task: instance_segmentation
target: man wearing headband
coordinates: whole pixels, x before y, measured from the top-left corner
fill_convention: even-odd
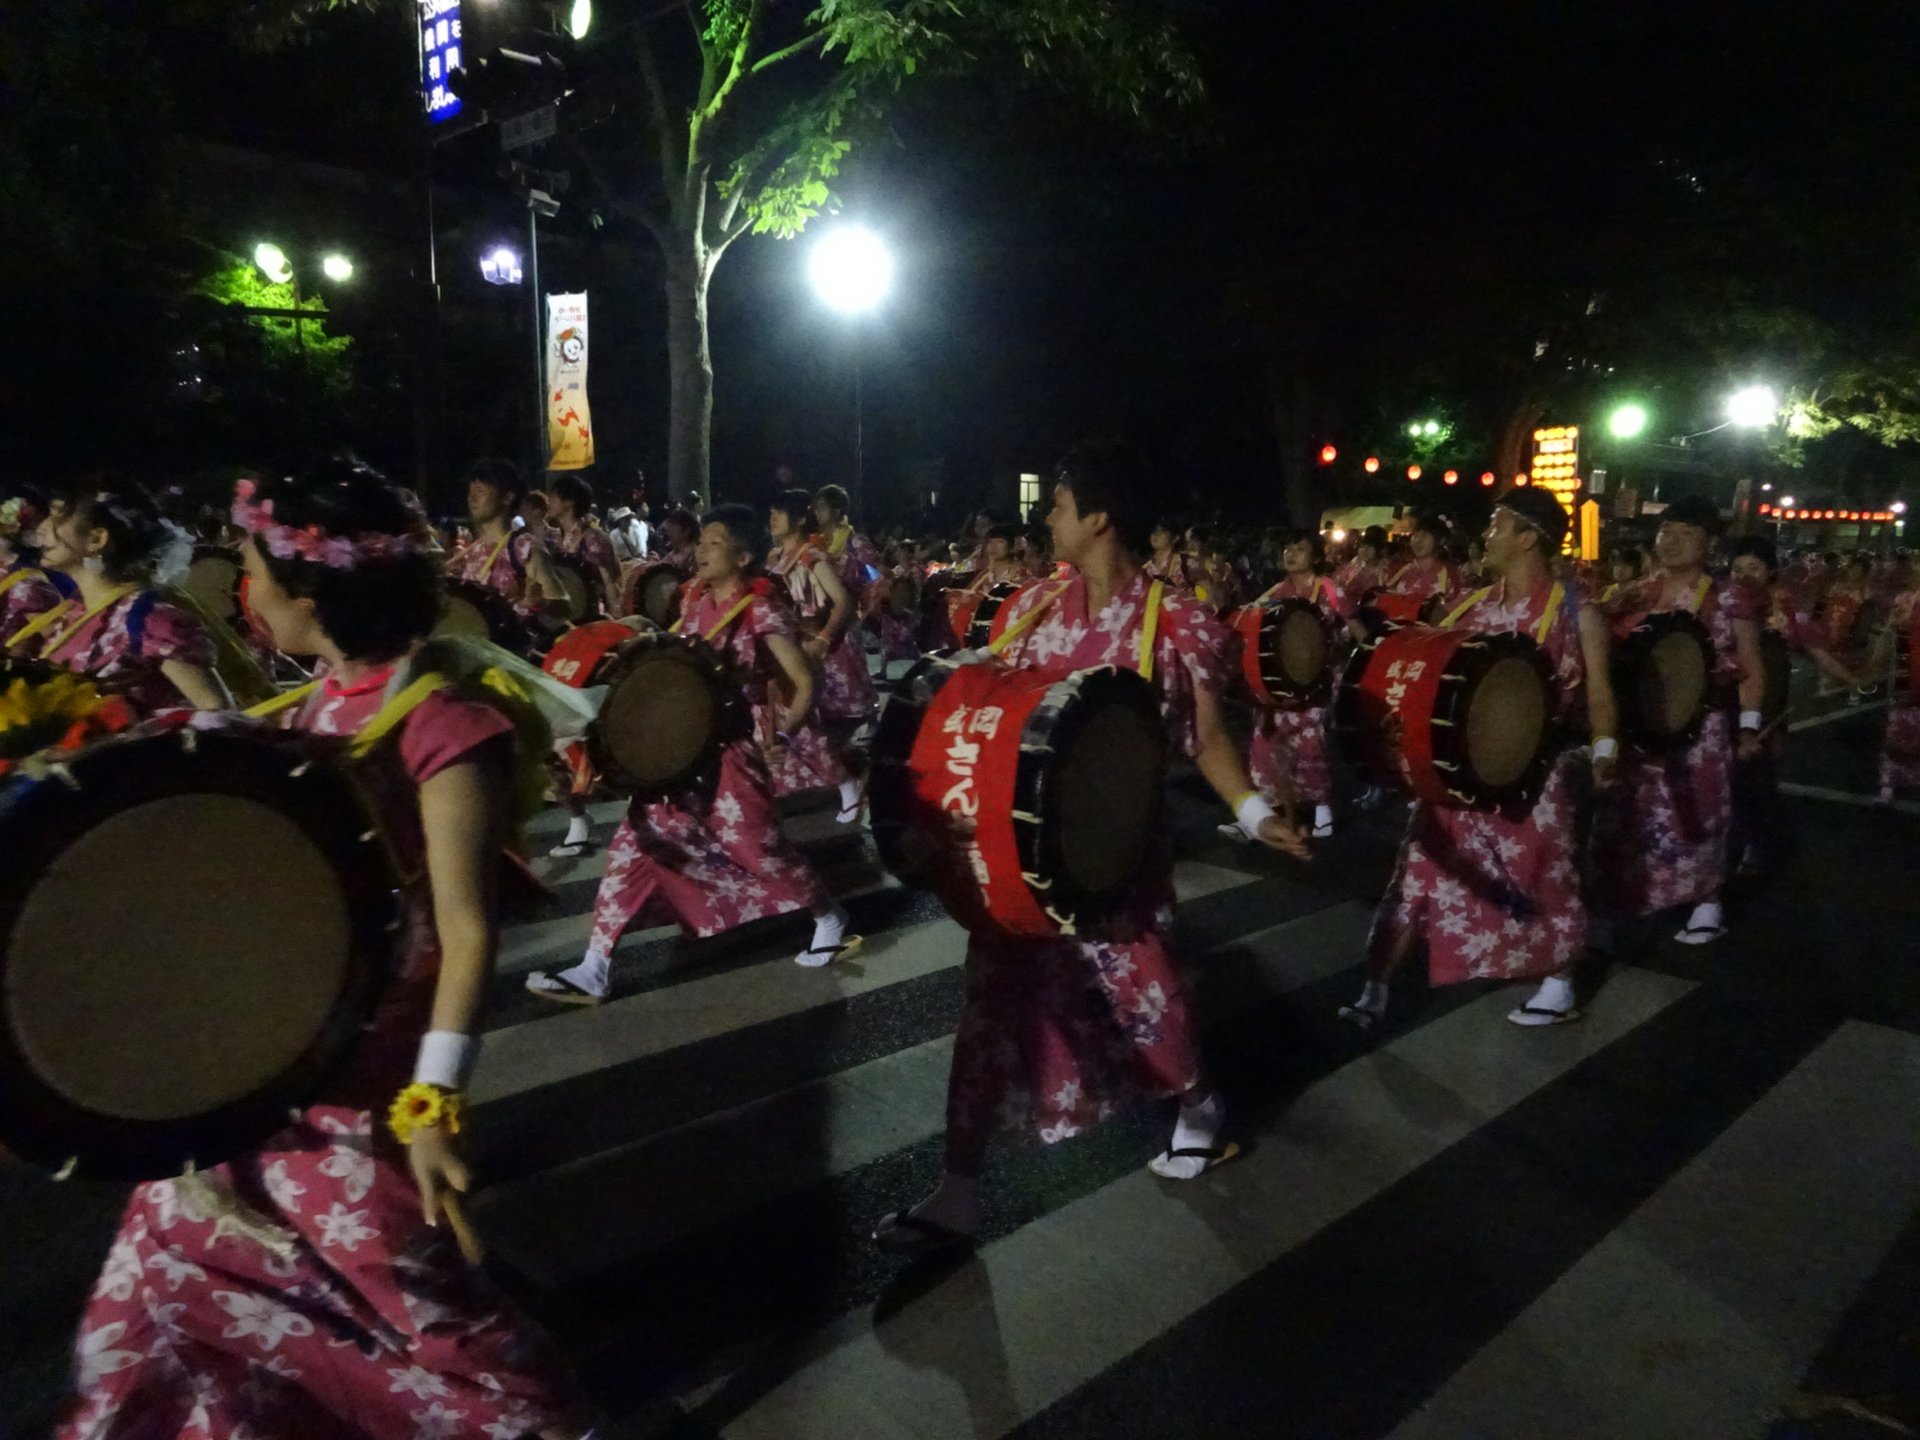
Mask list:
[[[1738,616],[1727,586],[1714,579],[1705,567],[1720,517],[1712,502],[1688,496],[1667,506],[1655,539],[1656,573],[1623,591],[1605,608],[1615,639],[1623,638],[1653,614],[1688,611],[1707,629],[1715,663],[1710,680],[1718,692],[1698,736],[1683,750],[1655,754],[1630,745],[1621,756],[1619,782],[1597,808],[1592,849],[1594,895],[1599,908],[1610,921],[1629,920],[1684,905],[1692,908],[1677,939],[1686,944],[1710,944],[1725,933],[1720,893],[1726,870],[1731,823],[1734,716],[1737,709],[1740,753],[1746,759],[1759,753],[1765,678],[1756,621]]]
[[[1377,1024],[1387,1011],[1389,977],[1418,945],[1425,949],[1430,984],[1437,986],[1470,980],[1545,977],[1537,994],[1507,1017],[1518,1026],[1543,1026],[1578,1019],[1570,968],[1585,944],[1586,914],[1575,859],[1575,769],[1582,752],[1567,748],[1558,756],[1538,800],[1522,815],[1415,804],[1394,872],[1370,934],[1366,977],[1360,997],[1338,1013],[1363,1029]],[[1554,671],[1555,715],[1565,722],[1580,716],[1590,666],[1579,623],[1579,597],[1555,578],[1553,564],[1568,529],[1568,516],[1556,500],[1544,491],[1516,488],[1497,505],[1486,534],[1486,564],[1495,582],[1454,604],[1440,624],[1482,633],[1524,632],[1540,644]]]

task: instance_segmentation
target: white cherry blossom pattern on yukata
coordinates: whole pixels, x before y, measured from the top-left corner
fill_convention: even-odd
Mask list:
[[[1408,934],[1425,943],[1430,984],[1443,985],[1474,979],[1513,979],[1551,973],[1576,959],[1584,940],[1587,916],[1575,858],[1577,757],[1565,752],[1556,761],[1538,800],[1521,816],[1416,804],[1391,880],[1375,917],[1368,947],[1376,962],[1383,962]],[[1578,632],[1578,594],[1566,589],[1543,639],[1537,633],[1551,600],[1551,586],[1510,597],[1498,585],[1457,620],[1454,627],[1482,633],[1523,632],[1541,640],[1554,674],[1556,714],[1570,717],[1584,703],[1585,677]]]
[[[68,614],[48,632],[47,640],[60,639],[57,647],[44,651],[43,658],[99,680],[112,680],[142,714],[185,705],[184,697],[165,676],[162,666],[171,660],[207,670],[214,662],[214,641],[200,622],[181,607],[155,599],[151,592],[133,592],[62,639],[60,632],[87,612],[78,597],[68,602]]]

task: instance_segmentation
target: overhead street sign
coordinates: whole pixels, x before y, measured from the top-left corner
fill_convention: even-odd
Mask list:
[[[507,151],[528,147],[554,136],[557,132],[557,106],[550,103],[500,122],[500,133],[502,148]]]

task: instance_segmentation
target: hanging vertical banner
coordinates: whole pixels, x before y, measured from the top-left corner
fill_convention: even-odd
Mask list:
[[[586,293],[547,295],[546,395],[547,399],[549,470],[579,470],[594,464],[594,444],[587,392],[588,346],[588,306]]]

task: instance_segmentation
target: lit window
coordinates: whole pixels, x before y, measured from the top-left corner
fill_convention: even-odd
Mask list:
[[[1031,512],[1032,508],[1040,502],[1040,475],[1023,473],[1019,477],[1019,503],[1023,519]]]

